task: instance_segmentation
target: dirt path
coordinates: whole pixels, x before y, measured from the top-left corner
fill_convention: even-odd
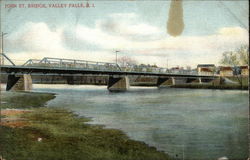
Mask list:
[[[28,123],[27,119],[23,118],[22,117],[23,114],[27,113],[32,111],[33,110],[16,109],[2,109],[1,112],[1,118],[0,125],[3,126],[7,126],[13,128],[21,128],[29,125],[29,121]]]

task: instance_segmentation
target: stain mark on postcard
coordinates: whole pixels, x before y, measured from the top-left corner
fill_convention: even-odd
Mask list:
[[[184,29],[183,11],[182,2],[183,4],[182,0],[171,0],[170,10],[169,11],[169,15],[167,23],[167,32],[172,36],[177,36],[181,35]]]

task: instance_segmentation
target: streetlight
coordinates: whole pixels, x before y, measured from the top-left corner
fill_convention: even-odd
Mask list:
[[[168,57],[167,59],[167,69],[168,67]]]
[[[167,67],[168,70],[169,61],[169,57],[170,56],[166,55]]]
[[[117,63],[117,53],[121,51],[116,50],[115,53],[116,51],[116,65]]]

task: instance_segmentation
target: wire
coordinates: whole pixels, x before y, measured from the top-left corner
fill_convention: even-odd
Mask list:
[[[230,13],[232,17],[238,21],[242,27],[243,27],[249,31],[248,25],[247,27],[234,13],[233,13],[230,8],[227,7],[222,1],[223,0],[219,0],[219,3]]]

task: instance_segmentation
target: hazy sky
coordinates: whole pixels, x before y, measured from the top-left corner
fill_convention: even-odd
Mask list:
[[[5,8],[5,4],[46,4],[73,4],[82,3],[86,4],[87,1],[9,1],[2,2],[1,11],[1,23],[2,31],[8,33],[5,37],[5,51],[11,58],[20,63],[28,59],[32,58],[55,57],[81,59],[99,61],[113,62],[115,58],[115,50],[120,50],[119,56],[128,56],[134,59],[139,63],[152,64],[156,64],[166,68],[168,58],[168,66],[195,66],[200,63],[216,63],[217,65],[223,51],[232,50],[243,44],[248,44],[248,0],[215,1],[205,0],[200,1],[196,0],[187,0],[183,2],[184,18],[185,27],[183,33],[177,37],[173,37],[166,33],[166,26],[170,4],[170,1],[145,1],[141,0],[127,1],[100,1],[89,0],[89,3],[95,5],[95,7],[87,8],[38,8],[34,9],[28,8]]]

